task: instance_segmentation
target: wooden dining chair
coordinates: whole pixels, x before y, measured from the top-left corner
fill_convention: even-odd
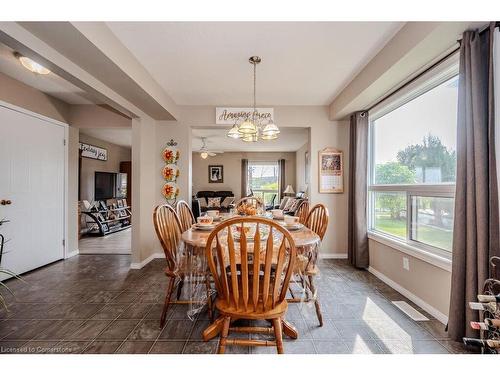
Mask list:
[[[202,277],[206,287],[208,307],[208,313],[211,320],[212,318],[212,308],[210,292],[210,283],[208,271],[199,271],[199,274],[188,269],[189,265],[186,256],[179,253],[179,245],[181,241],[181,223],[178,216],[173,207],[167,204],[156,206],[153,213],[153,220],[156,233],[164,251],[167,265],[165,272],[166,276],[170,278],[166,293],[163,309],[160,320],[160,328],[164,328],[167,312],[170,304],[187,304],[192,301],[186,300],[180,300],[182,288],[188,272],[191,277]],[[178,281],[177,299],[172,302],[172,295]],[[187,280],[191,282],[195,280]]]
[[[295,216],[299,217],[299,221],[300,223],[305,225],[306,223],[309,212],[309,201],[307,200],[303,200],[299,205],[295,213]]]
[[[235,205],[236,209],[243,204],[250,205],[256,208],[264,208],[264,204],[260,198],[253,196],[247,196],[249,197],[244,197],[238,200]]]
[[[218,294],[215,304],[216,309],[220,312],[223,322],[218,350],[218,354],[224,354],[226,345],[263,346],[275,345],[279,354],[284,353],[282,334],[283,318],[287,310],[286,294],[292,273],[296,254],[295,244],[289,232],[281,226],[269,219],[252,217],[240,217],[227,220],[216,227],[208,239],[205,251]],[[266,341],[251,339],[228,339],[229,332],[257,333],[270,335],[274,333],[275,341]],[[272,327],[231,327],[231,323],[239,319],[256,320],[272,320]],[[239,241],[233,236],[233,230],[238,226],[242,228],[246,223],[255,225],[255,237],[252,243],[242,229]],[[268,228],[266,240],[264,234],[259,231],[264,228]]]
[[[192,226],[196,221],[192,211],[188,203],[183,200],[181,200],[177,202],[176,207],[176,212],[179,218],[181,228],[181,232],[184,232],[191,228]]]
[[[315,258],[303,264],[303,268],[299,270],[301,279],[307,276],[307,281],[302,283],[309,289],[314,299],[316,313],[320,326],[323,326],[323,320],[319,300],[316,294],[316,288],[314,284],[314,277],[319,274],[319,269],[317,265],[317,258],[319,254],[315,253]],[[308,214],[305,225],[319,236],[322,241],[328,227],[329,215],[328,209],[322,204],[316,204]]]

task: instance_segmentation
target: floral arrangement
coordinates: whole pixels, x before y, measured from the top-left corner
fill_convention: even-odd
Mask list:
[[[253,204],[249,203],[243,203],[237,207],[237,210],[240,215],[245,215],[252,216],[257,214],[257,209]]]

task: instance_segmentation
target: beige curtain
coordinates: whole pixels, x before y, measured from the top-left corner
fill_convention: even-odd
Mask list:
[[[241,162],[241,198],[246,197],[248,194],[248,159],[242,159]]]
[[[349,207],[348,218],[348,257],[351,264],[359,268],[367,268],[369,265],[369,259],[367,229],[367,181],[368,147],[368,112],[357,112],[351,115],[350,122],[349,175],[349,196],[348,203]]]
[[[461,340],[463,336],[478,337],[478,331],[471,328],[468,322],[478,320],[478,313],[468,308],[468,302],[477,300],[477,294],[482,291],[483,283],[489,274],[489,257],[500,254],[499,246],[498,192],[496,175],[493,97],[492,44],[493,27],[481,34],[477,31],[466,31],[463,35],[460,50],[459,90],[457,136],[457,170],[453,243],[451,296],[448,329],[452,339]]]

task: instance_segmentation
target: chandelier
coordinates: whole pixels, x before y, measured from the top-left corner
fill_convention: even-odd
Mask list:
[[[227,136],[234,139],[240,139],[246,142],[256,142],[263,139],[264,141],[277,139],[280,132],[279,128],[275,125],[273,121],[268,119],[263,120],[261,115],[258,112],[256,106],[256,66],[261,62],[261,58],[258,56],[253,56],[249,58],[249,63],[253,65],[253,110],[251,115],[246,118],[238,120],[228,132]]]

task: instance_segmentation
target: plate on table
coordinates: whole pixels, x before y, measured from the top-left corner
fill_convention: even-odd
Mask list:
[[[269,234],[268,231],[260,231],[260,237],[261,241],[267,240]],[[246,236],[246,240],[250,242],[253,242],[254,240],[255,233],[247,233]],[[241,236],[240,232],[237,231],[233,231],[233,237],[236,241],[240,241]]]
[[[286,223],[282,223],[282,226],[288,230],[290,231],[294,231],[302,229],[304,226],[303,224],[299,223],[288,224]]]
[[[194,224],[193,224],[192,228],[196,230],[210,231],[214,229],[216,226],[216,224],[207,224],[203,225],[196,223]]]

